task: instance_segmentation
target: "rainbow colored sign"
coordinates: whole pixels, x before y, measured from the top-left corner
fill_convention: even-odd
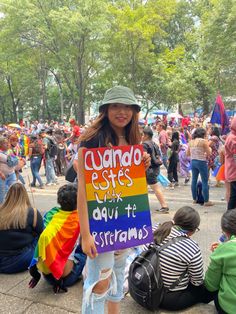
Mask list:
[[[142,145],[136,145],[132,146],[126,146],[107,148],[84,149],[84,159],[86,190],[89,216],[90,230],[94,238],[97,249],[99,253],[113,251],[132,247],[152,242],[153,240],[146,179],[144,165],[142,159],[143,153],[143,149]]]

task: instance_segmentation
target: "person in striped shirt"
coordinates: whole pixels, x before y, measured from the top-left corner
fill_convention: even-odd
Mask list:
[[[200,303],[209,303],[215,296],[206,289],[203,283],[204,276],[202,255],[199,246],[195,241],[191,239],[192,235],[199,230],[200,221],[200,217],[197,211],[191,207],[187,206],[184,206],[177,211],[173,220],[164,223],[154,231],[154,242],[159,245],[163,245],[173,238],[182,237],[184,238],[179,241],[171,244],[160,252],[160,259],[161,273],[164,285],[167,288],[161,303],[161,308],[168,310],[182,310],[195,304]],[[184,272],[185,274],[180,282],[173,289],[168,289]]]

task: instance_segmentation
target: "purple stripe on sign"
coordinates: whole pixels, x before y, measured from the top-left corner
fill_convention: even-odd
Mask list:
[[[153,242],[153,235],[151,226],[144,226],[140,229],[137,228],[124,230],[119,230],[115,229],[114,231],[110,231],[95,233],[93,234],[98,253],[102,253],[106,252],[113,251],[130,248],[144,244]],[[131,239],[127,240],[128,237],[131,237]]]

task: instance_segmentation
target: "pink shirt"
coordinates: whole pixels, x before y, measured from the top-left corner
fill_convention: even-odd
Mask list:
[[[162,154],[166,154],[167,152],[169,139],[168,138],[167,132],[164,130],[162,130],[159,134],[159,141],[160,147]]]
[[[228,136],[225,143],[225,175],[226,181],[231,182],[236,181],[236,117],[234,117],[231,124],[231,132]]]

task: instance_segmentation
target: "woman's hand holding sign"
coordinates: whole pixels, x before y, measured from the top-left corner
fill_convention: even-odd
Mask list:
[[[93,259],[98,255],[93,236],[89,233],[88,236],[84,237],[82,237],[82,249],[84,253],[92,259]]]
[[[151,159],[150,155],[146,152],[143,152],[143,158],[145,170],[146,170],[150,167],[151,163]]]

